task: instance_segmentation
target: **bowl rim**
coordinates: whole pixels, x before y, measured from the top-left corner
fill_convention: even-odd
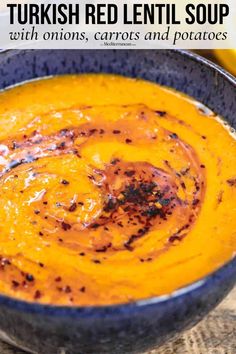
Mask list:
[[[77,317],[78,315],[81,317],[101,317],[126,313],[134,310],[135,309],[141,309],[145,306],[159,305],[163,305],[168,302],[174,301],[178,299],[182,296],[186,296],[195,292],[201,291],[204,288],[208,287],[211,282],[224,278],[225,274],[232,268],[236,267],[236,253],[230,260],[222,264],[212,272],[202,277],[197,280],[177,289],[174,291],[168,294],[154,296],[125,303],[121,303],[108,305],[91,305],[87,306],[75,305],[59,305],[22,300],[17,298],[0,293],[0,306],[5,306],[15,310],[31,313],[50,315],[61,317],[62,316]],[[236,88],[236,78],[234,76],[218,65],[205,58],[198,54],[185,50],[180,49],[172,50],[164,49],[165,51],[178,53],[182,56],[198,63],[202,64],[221,76]],[[11,52],[13,54],[22,51],[17,49],[8,49],[4,50],[0,50],[0,55]],[[36,50],[26,49],[25,51],[38,51]],[[143,50],[145,53],[147,50]]]

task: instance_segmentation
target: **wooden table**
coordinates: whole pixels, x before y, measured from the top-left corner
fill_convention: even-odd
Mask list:
[[[145,354],[236,354],[236,287],[221,304],[213,311],[200,323],[192,329],[186,332],[174,342],[166,345],[160,349]],[[0,354],[26,354],[23,351],[15,349],[4,343],[0,343]],[[55,353],[38,353],[41,354],[57,354]]]

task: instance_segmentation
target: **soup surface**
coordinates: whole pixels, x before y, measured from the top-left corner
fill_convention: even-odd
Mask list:
[[[120,76],[96,75],[66,76],[34,81],[0,93],[0,217],[1,221],[0,230],[0,292],[24,300],[55,304],[78,305],[96,305],[121,303],[169,293],[208,274],[233,257],[236,247],[236,140],[229,128],[207,108],[183,95],[152,83]]]

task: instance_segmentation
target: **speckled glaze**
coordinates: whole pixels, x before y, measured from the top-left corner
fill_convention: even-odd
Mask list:
[[[12,299],[4,296],[0,296],[0,338],[26,350],[32,353],[45,354],[111,354],[140,353],[157,346],[170,339],[184,329],[193,326],[221,300],[233,286],[236,280],[236,257],[233,260],[214,273],[198,282],[177,291],[170,296],[157,297],[129,304],[114,306],[81,308],[83,307],[57,307],[24,302]],[[15,50],[0,53],[0,89],[10,86],[23,81],[49,75],[69,73],[101,72],[114,73],[146,79],[175,88],[197,99],[228,120],[232,127],[236,128],[236,79],[219,68],[200,57],[186,52],[165,50],[159,51],[112,51],[78,51],[72,50],[62,51],[34,50],[20,51]]]

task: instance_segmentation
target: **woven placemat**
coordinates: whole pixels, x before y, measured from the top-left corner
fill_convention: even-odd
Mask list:
[[[201,322],[191,330],[185,332],[183,335],[173,342],[167,344],[161,348],[144,354],[236,354],[236,287],[219,306],[213,311]],[[4,343],[0,343],[0,354],[26,354],[23,351],[15,349]],[[54,353],[38,353],[41,354],[56,354]]]

